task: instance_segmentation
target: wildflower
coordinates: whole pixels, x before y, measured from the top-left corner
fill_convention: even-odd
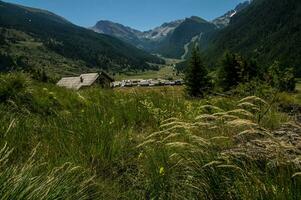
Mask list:
[[[165,175],[165,171],[164,167],[160,167],[159,174],[163,176]]]
[[[138,159],[141,159],[143,155],[143,153],[141,152],[138,157]]]
[[[116,118],[112,117],[109,123],[110,125],[114,124],[115,120],[115,119]]]
[[[82,108],[81,113],[84,113],[86,111],[83,109]]]
[[[47,88],[43,88],[43,91],[48,91],[48,89]]]

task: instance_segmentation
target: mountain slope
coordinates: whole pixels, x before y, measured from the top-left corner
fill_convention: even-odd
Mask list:
[[[108,35],[98,34],[92,31],[79,27],[56,15],[47,11],[11,4],[0,1],[0,26],[1,30],[0,34],[1,54],[5,56],[10,56],[18,59],[18,53],[23,50],[15,51],[15,46],[20,45],[27,48],[26,43],[32,42],[47,53],[56,55],[57,56],[77,63],[81,63],[81,66],[86,66],[90,68],[101,68],[113,70],[138,69],[147,69],[151,67],[145,62],[162,62],[160,59]],[[49,63],[52,67],[56,65],[55,61],[60,62],[60,60],[55,60]],[[10,38],[15,35],[26,35],[26,37],[12,38]],[[23,52],[22,56],[28,57],[31,56]],[[5,68],[2,63],[1,69]],[[37,60],[40,56],[35,57]],[[45,58],[41,57],[41,61]],[[32,51],[35,53],[39,51]],[[61,65],[60,67],[65,67]]]
[[[142,33],[141,37],[145,39],[147,39],[153,41],[161,41],[163,40],[177,28],[184,20],[178,20],[174,21],[162,24],[162,25],[153,29]]]
[[[143,33],[139,31],[125,26],[121,24],[105,20],[102,20],[98,22],[90,29],[98,33],[102,33],[108,35],[116,37],[120,39],[124,40],[124,41],[136,46],[139,45],[140,41],[140,35]]]
[[[100,33],[104,33],[118,38],[130,43],[131,44],[143,49],[152,53],[158,53],[164,56],[174,58],[180,58],[185,52],[185,45],[191,41],[194,37],[203,33],[214,30],[216,27],[215,25],[204,20],[198,17],[191,17],[184,20],[179,20],[167,23],[146,32],[142,32],[113,22],[103,21],[98,22],[92,29],[93,30]]]
[[[211,22],[214,24],[219,28],[224,28],[229,25],[231,18],[233,17],[239,12],[246,8],[250,5],[250,1],[245,1],[245,2],[238,4],[234,9],[229,11],[222,16],[215,19]]]
[[[194,37],[203,34],[210,32],[216,29],[215,25],[202,19],[198,17],[192,17],[190,18],[186,18],[165,40],[161,45],[158,50],[159,53],[167,57],[176,58],[180,58],[185,52],[185,48],[184,48],[187,43],[191,42]]]
[[[208,59],[213,63],[217,58],[221,56],[226,49],[246,55],[246,56],[256,58],[262,65],[267,66],[271,64],[274,60],[278,60],[284,63],[288,66],[292,66],[296,68],[299,76],[301,75],[301,22],[301,1],[297,0],[254,0],[249,7],[233,17],[229,26],[217,33],[205,38],[208,48],[206,54]]]
[[[91,28],[90,29],[98,33],[101,33],[116,37],[141,49],[145,50],[152,53],[157,53],[156,50],[160,45],[162,41],[166,39],[168,35],[172,33],[184,20],[180,20],[174,21],[167,23],[165,23],[160,26],[148,31],[143,32],[123,25],[118,23],[113,22],[104,20],[102,20],[98,22],[97,21],[96,25]]]

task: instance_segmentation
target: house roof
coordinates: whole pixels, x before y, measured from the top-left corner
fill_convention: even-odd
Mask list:
[[[95,73],[93,73],[83,74],[77,77],[66,77],[61,79],[57,84],[58,86],[65,87],[69,89],[73,89],[78,90],[83,87],[87,86],[91,86],[101,75],[107,77],[111,82],[113,79],[105,73],[103,72],[99,73],[101,74]]]
[[[68,78],[63,78],[56,84],[61,87],[65,87],[69,89],[76,89],[76,90],[80,89],[80,77],[66,77]]]
[[[104,76],[110,80],[112,82],[115,80],[105,72],[104,73],[103,71],[99,73],[99,75],[103,75]]]

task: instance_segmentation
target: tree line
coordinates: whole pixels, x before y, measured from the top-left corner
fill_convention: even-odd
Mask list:
[[[227,51],[222,57],[219,62],[217,70],[209,74],[208,68],[204,63],[199,48],[195,47],[193,50],[185,71],[185,77],[186,91],[189,96],[202,98],[214,90],[225,92],[231,91],[241,84],[249,83],[252,81],[261,82],[262,84],[266,84],[280,91],[284,91],[291,92],[295,90],[296,83],[295,78],[295,73],[293,68],[285,66],[283,63],[276,61],[268,68],[260,67],[254,59],[248,59],[238,54]]]

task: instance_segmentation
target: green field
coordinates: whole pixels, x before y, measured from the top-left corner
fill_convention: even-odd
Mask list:
[[[0,137],[0,199],[166,199],[301,199],[301,185],[298,146],[301,142],[298,131],[293,134],[300,125],[293,123],[293,117],[281,111],[281,106],[300,102],[300,98],[286,93],[277,94],[277,103],[274,102],[275,93],[267,90],[262,98],[251,96],[244,98],[238,94],[228,97],[210,96],[202,100],[185,98],[182,87],[159,87],[154,89],[134,88],[126,90],[104,90],[97,87],[77,92],[60,88],[50,84],[36,83],[23,74],[0,75]],[[279,134],[278,130],[286,130],[287,136]],[[291,121],[290,125],[282,126]]]
[[[119,81],[123,80],[134,79],[166,79],[164,80],[170,79],[174,80],[181,79],[183,78],[183,74],[177,74],[176,70],[174,69],[174,65],[179,62],[180,62],[180,60],[174,59],[168,59],[164,58],[166,63],[165,65],[157,65],[159,66],[159,70],[157,71],[152,71],[150,70],[142,72],[133,72],[121,73],[114,76],[115,80]]]

